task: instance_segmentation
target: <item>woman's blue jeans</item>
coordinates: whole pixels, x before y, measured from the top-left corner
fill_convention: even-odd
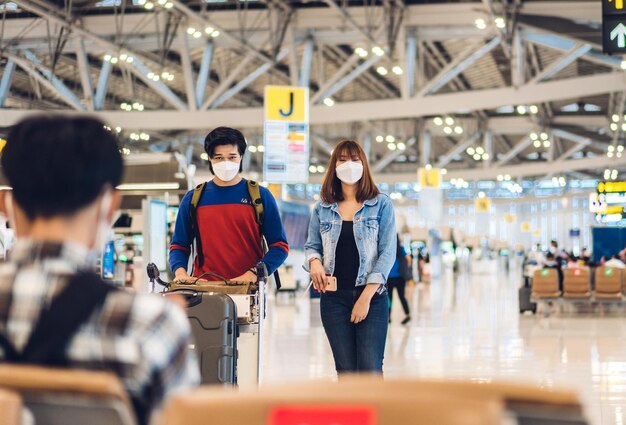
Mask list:
[[[360,287],[353,290],[341,290],[322,294],[320,305],[322,323],[332,350],[338,374],[349,372],[373,372],[382,373],[383,360],[387,334],[389,313],[388,306],[387,294],[375,294],[371,300],[369,312],[365,320],[357,324],[351,323],[350,319],[353,308],[364,288]]]

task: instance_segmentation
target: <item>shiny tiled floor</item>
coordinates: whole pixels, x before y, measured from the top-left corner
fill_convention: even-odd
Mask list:
[[[386,377],[404,377],[465,378],[479,380],[507,380],[536,383],[540,386],[574,388],[581,394],[590,422],[596,425],[622,425],[626,420],[626,315],[617,311],[611,314],[589,313],[582,314],[564,313],[519,316],[517,290],[521,278],[518,273],[507,273],[502,264],[498,269],[495,265],[489,274],[462,272],[455,276],[449,271],[429,285],[419,284],[409,292],[413,321],[405,327],[399,324],[402,317],[399,302],[395,302],[388,337],[384,368]],[[332,356],[319,319],[319,302],[300,297],[294,300],[283,294],[271,301],[266,338],[264,366],[264,383],[320,378],[332,379],[335,375]]]

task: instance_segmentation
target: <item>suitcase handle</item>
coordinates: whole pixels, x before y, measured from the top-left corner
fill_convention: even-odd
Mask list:
[[[188,307],[193,307],[201,303],[201,297],[199,297],[199,293],[197,291],[182,289],[178,289],[176,290],[168,292],[170,293],[174,293],[182,295],[186,300],[187,302]]]

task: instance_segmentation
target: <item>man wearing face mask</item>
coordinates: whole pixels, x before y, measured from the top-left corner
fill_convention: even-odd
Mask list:
[[[187,348],[190,341],[190,327],[184,311],[164,298],[149,294],[132,294],[108,285],[90,271],[110,229],[113,216],[120,203],[120,195],[114,188],[121,183],[123,164],[116,137],[98,120],[85,117],[79,118],[40,116],[27,119],[13,127],[1,157],[2,171],[14,190],[0,193],[0,208],[16,231],[17,241],[10,253],[9,262],[0,265],[0,363],[22,363],[88,369],[109,370],[117,374],[128,391],[139,423],[146,424],[154,410],[158,409],[163,399],[173,391],[197,385],[200,379],[196,360]]]
[[[170,249],[170,264],[177,280],[186,281],[192,279],[187,271],[192,245],[195,239],[196,253],[192,276],[198,276],[210,271],[233,281],[256,281],[255,267],[261,260],[266,266],[270,275],[284,262],[288,254],[288,245],[275,199],[267,189],[260,187],[259,195],[264,209],[262,229],[258,223],[248,181],[241,176],[242,160],[247,148],[246,140],[239,130],[220,126],[206,136],[204,147],[210,159],[210,169],[215,178],[199,188],[198,199],[194,214],[192,214],[194,190],[188,192],[181,202]],[[267,241],[268,251],[264,253],[262,237]]]

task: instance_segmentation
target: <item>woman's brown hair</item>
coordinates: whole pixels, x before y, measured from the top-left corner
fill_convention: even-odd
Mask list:
[[[361,146],[355,141],[351,140],[342,140],[334,149],[328,164],[321,190],[321,200],[330,204],[342,201],[344,200],[341,182],[337,176],[335,168],[341,155],[346,152],[351,159],[354,156],[358,156],[362,162],[363,168],[363,177],[356,183],[357,187],[356,198],[358,202],[363,202],[367,200],[375,198],[380,192],[376,186],[371,174],[367,158],[365,153]]]

